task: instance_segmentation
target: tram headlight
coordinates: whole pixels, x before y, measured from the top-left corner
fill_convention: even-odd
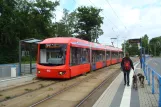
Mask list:
[[[38,72],[39,75],[40,73],[40,71],[36,71]]]
[[[67,72],[65,71],[61,71],[60,70],[59,75],[63,75]]]

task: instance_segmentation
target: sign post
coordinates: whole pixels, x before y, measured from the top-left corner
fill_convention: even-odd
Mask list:
[[[142,67],[142,60],[143,62],[142,55],[142,51],[143,47],[142,46],[142,42],[141,38],[139,39],[129,39],[129,43],[140,43],[140,59],[141,69]],[[145,48],[144,50],[144,63],[145,61]]]
[[[140,43],[141,41],[141,39],[129,39],[129,43]]]

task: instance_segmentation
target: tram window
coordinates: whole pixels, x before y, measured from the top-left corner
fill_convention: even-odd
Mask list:
[[[123,56],[123,52],[121,52],[121,58],[123,58],[124,54]]]
[[[120,57],[121,59],[122,57],[122,53],[119,53]]]
[[[112,58],[116,58],[116,53],[114,52],[112,52]]]
[[[70,58],[70,64],[71,66],[76,65],[87,63],[89,63],[89,49],[83,48],[71,47]]]
[[[95,51],[92,50],[92,63],[96,62],[95,61]]]
[[[115,53],[115,57],[117,60],[118,56],[118,53],[116,51]]]
[[[66,49],[67,45],[65,44],[41,44],[40,47],[40,60],[39,64],[44,65],[51,66],[55,66],[56,64],[56,66],[65,64],[66,54]]]
[[[97,61],[97,51],[96,50],[92,50],[92,63],[98,62]]]
[[[114,58],[114,52],[112,52],[112,58]]]
[[[115,57],[117,60],[118,56],[118,52],[115,52]]]
[[[120,52],[118,58],[121,58],[121,54]]]
[[[105,51],[103,51],[103,61],[105,61]]]
[[[77,56],[76,49],[75,47],[71,47],[70,51],[71,49],[70,54],[70,61],[71,59],[70,64],[71,66],[74,65],[78,64],[77,63],[76,58],[77,60]]]
[[[115,54],[116,53],[112,52],[112,58],[115,58]]]
[[[116,51],[115,53],[115,57],[117,60],[118,56],[118,53]]]
[[[106,60],[109,60],[110,58],[110,52],[108,51],[106,51]]]
[[[105,51],[96,50],[92,50],[92,63],[99,62],[100,61],[104,61],[105,59]]]

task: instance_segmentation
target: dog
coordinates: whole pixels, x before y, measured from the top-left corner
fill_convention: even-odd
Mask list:
[[[137,81],[137,75],[135,73],[133,76],[133,87],[136,91],[138,87],[137,83],[138,79]]]
[[[139,79],[140,85],[140,87],[141,85],[143,89],[144,87],[144,80],[145,76],[144,78],[143,74],[139,73],[137,75]]]

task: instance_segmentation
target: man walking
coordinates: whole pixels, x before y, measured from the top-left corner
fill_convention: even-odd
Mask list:
[[[126,56],[122,59],[121,66],[122,69],[124,73],[124,84],[125,86],[127,82],[127,86],[131,86],[129,84],[130,80],[129,82],[129,76],[131,68],[134,70],[134,68],[132,60],[130,58],[128,53],[126,53]],[[127,79],[126,80],[126,78],[127,78]]]

